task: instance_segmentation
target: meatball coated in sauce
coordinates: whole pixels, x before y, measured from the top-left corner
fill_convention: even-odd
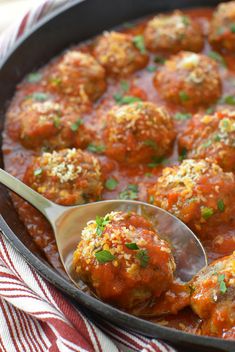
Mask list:
[[[155,185],[148,190],[149,196],[149,201],[158,206],[170,212],[179,218],[184,222],[197,234],[203,239],[216,237],[218,230],[218,225],[227,224],[234,218],[235,190],[235,179],[233,173],[226,173],[217,165],[206,160],[195,160],[189,159],[183,161],[179,166],[167,167],[163,170],[162,175],[157,181]]]
[[[160,14],[156,16],[151,20],[147,24],[144,34],[145,42],[146,46],[150,51],[155,52],[159,52],[176,53],[182,50],[186,50],[195,52],[199,52],[203,49],[204,43],[203,33],[200,24],[194,20],[187,16],[181,11],[176,11],[171,14]]]
[[[44,101],[38,101],[34,99],[34,96],[47,96],[43,93],[36,93],[30,98],[24,99],[19,109],[13,109],[8,112],[9,122],[8,127],[9,133],[14,135],[17,134],[17,137],[25,147],[30,148],[44,147],[55,148],[55,149],[75,146],[76,147],[85,147],[91,139],[91,133],[84,125],[84,123],[81,117],[84,112],[81,107],[67,103],[65,100],[58,102],[52,99],[48,98]]]
[[[235,332],[234,328],[235,324],[235,251],[232,255],[217,260],[201,271],[192,282],[192,286],[191,307],[202,320],[199,333],[212,336],[227,338],[235,338]]]
[[[233,53],[235,50],[235,1],[230,1],[228,2],[219,4],[214,13],[212,19],[210,26],[209,35],[209,39],[208,37],[210,43],[216,50],[220,51],[224,51]]]
[[[162,67],[162,68],[157,71],[154,77],[154,84],[160,95],[168,102],[190,108],[194,108],[200,106],[208,106],[219,98],[221,94],[221,79],[218,70],[217,63],[212,59],[204,55],[187,52],[180,52],[180,53],[169,58]]]
[[[108,214],[103,218],[97,217],[96,221],[90,221],[81,233],[81,240],[75,252],[73,261],[75,269],[80,278],[103,300],[126,310],[130,310],[136,306],[150,302],[167,290],[172,281],[175,268],[175,264],[169,245],[166,241],[162,240],[154,229],[152,224],[145,218],[133,212],[126,213],[122,212],[113,212]]]
[[[106,32],[99,38],[97,43],[94,49],[94,55],[99,62],[106,70],[109,75],[118,76],[127,76],[136,71],[143,68],[147,65],[148,61],[148,57],[145,52],[145,50],[141,50],[136,47],[134,43],[135,42],[134,38],[130,35],[116,32]]]
[[[106,125],[104,129],[104,141],[106,145],[106,154],[110,157],[119,161],[134,164],[141,162],[149,162],[154,157],[162,157],[170,150],[175,136],[175,132],[172,120],[168,113],[165,109],[150,102],[138,102],[119,107],[115,107],[109,111],[105,119]]]
[[[235,171],[235,112],[227,110],[223,110],[215,113],[212,115],[196,115],[189,122],[185,131],[181,136],[179,140],[179,145],[181,149],[187,150],[187,157],[198,159],[203,159],[207,157],[215,161],[226,171]]]
[[[45,84],[51,91],[78,98],[75,102],[82,104],[87,104],[88,101],[95,101],[103,94],[106,89],[106,80],[104,68],[89,54],[74,50],[70,50],[57,62],[54,65],[49,73]]]
[[[26,171],[23,181],[39,193],[56,203],[63,205],[76,205],[99,200],[101,195],[102,189],[101,174],[99,161],[88,153],[74,149],[65,149],[58,152],[55,151],[51,153],[43,153],[42,156],[36,157],[34,159]]]

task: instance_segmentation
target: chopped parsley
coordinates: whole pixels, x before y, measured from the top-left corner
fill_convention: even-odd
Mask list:
[[[119,194],[119,198],[122,199],[129,199],[134,200],[138,199],[138,185],[133,184],[129,184],[126,189]]]
[[[165,58],[159,55],[157,55],[156,57],[155,55],[154,62],[160,64],[164,64],[166,60]]]
[[[128,249],[133,250],[138,250],[139,248],[137,244],[133,242],[134,243],[125,243],[125,245]]]
[[[225,210],[225,206],[223,200],[221,199],[220,198],[217,202],[217,206],[220,211],[223,212]]]
[[[163,156],[159,157],[154,156],[152,159],[152,162],[147,165],[149,168],[153,168],[161,164],[162,164],[166,163],[167,159]]]
[[[94,153],[101,153],[105,151],[105,149],[106,149],[104,145],[96,145],[91,143],[91,144],[88,145],[87,150]]]
[[[27,81],[30,83],[36,83],[40,81],[42,77],[42,74],[38,72],[33,72],[35,73],[30,73],[27,77]]]
[[[71,125],[70,127],[73,132],[76,132],[83,123],[82,119],[80,118],[78,118],[75,123],[71,124]]]
[[[224,278],[225,280],[225,276],[224,274],[220,274],[219,276],[218,274],[218,280],[221,293],[224,293],[222,294],[226,293],[227,289],[226,282],[225,284]]]
[[[144,176],[147,177],[152,177],[154,175],[152,173],[148,172],[147,173],[146,172]]]
[[[121,89],[124,91],[122,92],[127,92],[128,91],[130,87],[129,82],[128,82],[124,80],[123,79],[120,83]]]
[[[48,94],[47,94],[43,92],[35,92],[30,96],[28,97],[32,98],[37,101],[43,102],[47,100],[48,98]]]
[[[58,86],[61,84],[62,80],[61,78],[57,77],[52,77],[50,80],[50,81],[53,85]]]
[[[181,153],[178,158],[178,161],[184,161],[182,160],[186,159],[187,155],[187,149],[185,148],[184,147],[181,151]]]
[[[210,139],[208,140],[202,144],[202,147],[205,148],[209,147],[212,143],[212,142]]]
[[[96,230],[96,234],[99,236],[101,236],[104,230],[104,229],[106,226],[110,221],[109,216],[106,215],[105,217],[96,216],[96,226],[97,224]]]
[[[213,214],[214,212],[212,208],[206,207],[202,207],[201,209],[201,213],[202,217],[206,220],[210,218]]]
[[[179,94],[180,100],[183,102],[185,102],[189,100],[189,98],[188,94],[184,91],[180,91]]]
[[[43,170],[42,168],[37,168],[39,169],[35,169],[34,172],[34,176],[38,176],[42,174]]]
[[[149,198],[150,205],[151,204],[155,203],[154,202],[154,200],[155,200],[153,195],[152,194]]]
[[[152,65],[149,66],[145,69],[149,72],[155,72],[157,69],[157,67]]]
[[[136,102],[142,102],[142,99],[138,97],[134,96],[126,95],[123,96],[121,93],[117,93],[113,95],[113,97],[115,100],[119,105],[130,104]]]
[[[234,23],[230,25],[230,29],[232,33],[235,33],[235,23]]]
[[[149,256],[147,251],[146,249],[144,250],[139,250],[137,254],[136,253],[136,257],[140,262],[140,266],[144,268],[148,265],[149,260]]]
[[[186,120],[191,118],[193,116],[189,113],[183,113],[179,112],[175,114],[174,117],[175,120]]]
[[[230,105],[235,105],[235,96],[233,96],[227,95],[229,96],[224,96],[222,99],[222,103],[224,103]]]
[[[150,139],[149,139],[147,140],[146,140],[142,143],[145,143],[143,144],[150,147],[155,150],[157,149],[157,145],[156,142]]]
[[[133,37],[132,42],[133,40],[133,43],[136,47],[141,53],[141,54],[145,54],[146,52],[144,40],[144,37],[141,35],[136,35],[138,36]]]
[[[212,107],[208,107],[210,108],[206,109],[205,113],[206,111],[206,114],[210,114],[214,113],[214,108]]]
[[[185,26],[188,26],[190,24],[190,20],[188,16],[182,16],[182,21]]]
[[[102,250],[97,252],[96,251],[95,256],[99,263],[105,264],[104,263],[113,261],[115,258],[115,256],[111,254],[111,252],[106,250]]]
[[[118,182],[117,180],[113,178],[110,178],[106,180],[105,185],[106,188],[111,191],[115,189],[117,187],[118,183]]]
[[[208,54],[208,56],[217,62],[222,66],[225,67],[227,66],[224,58],[218,53],[214,51],[210,51]]]
[[[61,124],[61,121],[59,116],[54,116],[53,121],[53,125],[57,128],[59,128]]]
[[[221,137],[217,134],[215,135],[214,135],[213,139],[215,142],[219,142],[221,139]]]

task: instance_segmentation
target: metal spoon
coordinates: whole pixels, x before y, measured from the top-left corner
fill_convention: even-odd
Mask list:
[[[180,220],[164,210],[155,206],[145,203],[137,201],[123,200],[112,200],[67,207],[58,205],[50,201],[5,171],[0,168],[0,182],[30,203],[44,215],[50,223],[54,232],[61,260],[70,279],[76,284],[77,279],[73,272],[72,263],[72,257],[79,241],[81,232],[89,220],[95,219],[97,215],[102,216],[112,211],[122,211],[126,212],[133,211],[148,218],[154,225],[161,236],[163,238],[170,242],[172,246],[172,250],[176,263],[176,276],[183,281],[187,282],[201,269],[207,264],[207,260],[204,248],[192,231]]]

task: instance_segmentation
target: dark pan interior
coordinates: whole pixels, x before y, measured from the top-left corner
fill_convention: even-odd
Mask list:
[[[128,20],[134,19],[154,12],[158,12],[181,8],[216,5],[219,1],[207,0],[181,0],[177,1],[167,0],[120,0],[116,1],[106,0],[87,0],[85,1],[69,1],[64,7],[45,19],[30,33],[20,40],[3,63],[0,72],[0,127],[2,132],[4,123],[5,113],[8,103],[14,93],[16,84],[29,72],[43,65],[52,57],[56,55],[65,48],[81,41]],[[87,309],[88,313],[97,319],[101,317],[122,327],[153,337],[159,337],[174,344],[182,351],[210,351],[208,352],[219,351],[235,352],[235,342],[197,336],[164,327],[133,317],[103,303],[77,290],[71,283],[48,264],[32,242],[31,238],[18,218],[16,211],[13,207],[7,191],[4,187],[0,186],[0,228],[17,250],[21,252],[28,262],[34,266],[41,274],[65,293],[74,303],[78,302]],[[3,158],[0,152],[0,162],[3,167]]]

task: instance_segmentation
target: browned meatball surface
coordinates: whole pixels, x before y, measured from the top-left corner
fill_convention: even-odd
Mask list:
[[[144,34],[145,42],[146,46],[150,51],[155,52],[161,51],[168,53],[176,53],[182,50],[186,50],[196,52],[202,51],[204,45],[204,41],[202,29],[199,23],[189,17],[182,12],[177,10],[171,14],[160,14],[156,16],[148,22]]]
[[[21,102],[20,107],[13,106],[13,107],[8,113],[8,119],[7,127],[10,135],[15,139],[19,140],[26,148],[32,148],[45,147],[51,149],[61,149],[67,147],[85,147],[91,139],[91,131],[84,124],[83,118],[84,112],[84,108],[77,105],[73,105],[63,99],[59,102],[54,99],[50,95],[43,92],[34,92],[31,96],[27,97]]]
[[[49,73],[49,76],[45,80],[45,85],[48,89],[58,93],[80,98],[80,104],[85,104],[89,101],[94,101],[102,95],[106,89],[106,80],[104,68],[97,62],[93,56],[76,50],[68,50],[59,61],[54,64]]]
[[[188,52],[180,52],[180,53],[169,58],[161,68],[156,73],[154,77],[154,85],[162,97],[167,101],[171,103],[190,108],[195,108],[195,106],[208,106],[219,98],[221,94],[221,79],[218,70],[217,63],[212,59],[204,55]]]
[[[105,32],[100,38],[97,43],[94,50],[94,54],[99,63],[105,68],[108,74],[116,76],[118,75],[123,76],[127,76],[135,71],[143,68],[147,65],[148,61],[148,57],[145,50],[143,44],[142,47],[138,44],[143,40],[141,36],[138,36],[137,38],[130,35],[116,32]]]
[[[216,50],[220,51],[235,52],[235,1],[230,1],[228,2],[219,4],[214,13],[213,12],[213,17],[210,25],[209,38],[208,38],[210,43]]]
[[[172,213],[184,222],[197,234],[203,239],[210,238],[215,238],[218,232],[219,225],[232,221],[235,208],[235,181],[233,173],[226,173],[217,165],[206,160],[199,160],[185,159],[179,166],[167,167],[163,170],[162,175],[157,181],[149,190],[149,201],[158,206]]]
[[[23,181],[33,189],[47,198],[61,205],[72,205],[81,204],[94,201],[99,200],[102,190],[101,173],[99,161],[91,155],[78,149],[72,148],[74,149],[65,149],[58,152],[55,151],[51,153],[43,153],[42,156],[35,157],[31,164],[27,169]]]
[[[170,150],[175,137],[175,131],[171,117],[165,109],[150,102],[138,102],[127,105],[115,107],[109,111],[106,117],[105,116],[106,125],[104,129],[104,141],[106,145],[106,154],[111,157],[119,161],[134,164],[140,162],[147,162],[151,161],[153,157],[162,157]]]
[[[227,110],[223,110],[210,115],[196,115],[189,122],[185,131],[181,136],[179,140],[179,145],[181,150],[183,149],[187,152],[187,156],[191,158],[200,159],[208,157],[212,160],[216,161],[225,171],[235,171],[235,112]]]
[[[129,310],[138,305],[150,302],[159,296],[168,289],[172,282],[175,269],[175,265],[170,246],[166,241],[162,240],[150,221],[144,217],[133,212],[125,213],[120,211],[107,214],[103,217],[98,217],[94,220],[89,221],[87,225],[82,232],[81,236],[81,240],[74,254],[74,267],[80,278],[91,287],[99,297],[105,301],[116,305],[125,310]]]
[[[235,322],[235,251],[232,255],[218,260],[214,262],[199,273],[191,283],[192,288],[191,305],[194,311],[198,314],[202,321],[199,331],[202,335],[207,335],[226,338],[235,338],[235,332],[234,328]]]

